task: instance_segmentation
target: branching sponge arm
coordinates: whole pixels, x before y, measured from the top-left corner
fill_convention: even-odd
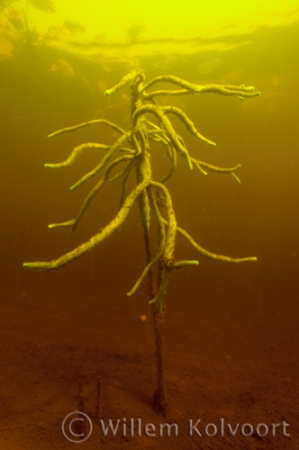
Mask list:
[[[144,180],[143,182],[136,186],[126,199],[122,207],[114,218],[105,228],[95,235],[90,238],[90,239],[73,250],[54,260],[43,262],[27,262],[23,263],[23,267],[28,268],[36,268],[40,270],[47,271],[57,269],[70,263],[92,249],[97,245],[110,237],[122,225],[135,201],[142,192],[149,185],[149,180]]]

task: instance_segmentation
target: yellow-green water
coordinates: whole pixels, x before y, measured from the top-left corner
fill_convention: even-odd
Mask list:
[[[172,74],[198,84],[218,83],[254,86],[262,95],[256,98],[240,100],[211,94],[158,99],[164,105],[171,104],[185,111],[201,133],[218,144],[213,148],[197,142],[174,117],[170,119],[184,138],[191,154],[208,163],[229,167],[239,164],[240,186],[230,176],[210,174],[206,177],[196,170],[190,170],[180,157],[177,171],[167,184],[172,195],[178,223],[189,232],[199,244],[213,252],[238,257],[256,255],[258,262],[242,265],[228,265],[200,258],[200,266],[174,271],[167,294],[167,345],[171,371],[168,380],[180,417],[197,413],[199,405],[204,405],[211,420],[224,414],[232,420],[248,421],[248,416],[259,421],[295,420],[298,415],[295,395],[298,390],[298,326],[298,190],[299,65],[298,54],[299,26],[296,2],[232,4],[223,2],[205,8],[198,3],[107,4],[87,2],[77,11],[80,2],[54,2],[55,12],[41,11],[29,2],[1,0],[0,29],[0,155],[0,256],[1,335],[6,407],[1,410],[5,436],[1,449],[21,448],[30,441],[29,449],[42,448],[43,437],[54,448],[59,448],[61,436],[55,433],[62,416],[76,407],[71,400],[76,388],[77,374],[87,362],[86,374],[93,374],[100,370],[106,378],[105,405],[110,414],[146,414],[140,405],[147,402],[155,376],[148,361],[148,330],[142,327],[139,317],[149,316],[144,288],[130,298],[126,296],[143,269],[145,262],[141,225],[137,207],[133,209],[122,229],[94,251],[65,268],[47,274],[22,269],[22,262],[56,258],[87,239],[112,219],[118,207],[119,186],[109,182],[88,211],[72,240],[67,238],[68,229],[47,229],[48,224],[72,219],[93,183],[71,193],[68,188],[99,162],[97,153],[91,151],[69,168],[54,170],[44,168],[44,164],[64,161],[75,146],[87,142],[113,143],[116,137],[110,130],[90,127],[48,140],[47,135],[58,129],[97,118],[107,118],[127,130],[130,126],[129,88],[125,87],[110,98],[102,94],[131,70],[143,70],[147,80],[162,74]],[[250,441],[251,448],[298,448],[298,430],[295,426],[291,441]],[[152,157],[154,179],[160,179],[169,168],[162,149],[154,145]],[[176,258],[193,259],[198,257],[183,239],[177,239]],[[172,448],[196,448],[196,443],[184,440],[172,442]],[[119,409],[112,410],[120,392],[131,392]],[[130,391],[130,373],[137,375],[132,383],[140,383],[138,393]],[[250,444],[241,439],[230,444],[240,450]],[[103,353],[88,356],[89,342],[93,349],[104,348]],[[26,409],[34,396],[37,391],[29,422]],[[55,402],[56,407],[54,423],[46,421]],[[77,337],[74,354],[71,345],[72,333]],[[206,444],[221,449],[222,440]],[[131,441],[130,448],[140,448],[140,442]],[[207,393],[202,391],[203,378],[208,385]],[[138,341],[138,355],[130,354]],[[214,394],[213,412],[208,405]],[[146,441],[149,448],[154,448],[153,441]],[[167,448],[162,441],[155,448]]]

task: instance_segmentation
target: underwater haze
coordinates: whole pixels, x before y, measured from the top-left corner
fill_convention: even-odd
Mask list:
[[[120,427],[115,435],[106,435],[95,422],[90,437],[83,443],[85,449],[210,449],[295,450],[299,448],[299,371],[298,282],[299,268],[298,209],[299,175],[299,98],[298,75],[299,9],[295,2],[250,2],[247,10],[235,2],[212,2],[201,9],[199,2],[171,3],[99,2],[73,2],[49,0],[0,0],[0,123],[1,136],[0,307],[1,369],[0,450],[68,449],[71,445],[60,428],[66,415],[80,408],[93,419],[97,400],[97,380],[101,380],[100,419],[131,423],[134,431]],[[84,200],[100,176],[71,192],[70,187],[100,163],[105,151],[90,148],[68,167],[55,168],[43,167],[66,160],[75,147],[88,142],[112,145],[119,136],[114,129],[96,124],[48,138],[57,130],[98,119],[107,119],[127,131],[132,127],[129,84],[112,95],[103,95],[132,71],[144,73],[146,82],[161,75],[172,75],[196,85],[252,86],[261,95],[245,98],[211,93],[156,97],[157,104],[181,109],[203,136],[217,144],[212,147],[193,137],[175,114],[168,117],[192,157],[214,166],[230,168],[242,165],[234,172],[240,183],[230,174],[190,169],[180,153],[175,171],[165,184],[171,195],[178,226],[187,231],[199,245],[213,253],[235,258],[256,257],[256,261],[232,264],[203,257],[179,234],[174,252],[177,260],[198,260],[198,265],[172,271],[165,299],[165,380],[170,408],[166,419],[155,414],[152,404],[156,376],[153,325],[144,281],[134,295],[126,296],[146,266],[142,224],[136,202],[122,226],[110,238],[67,266],[47,272],[22,267],[24,262],[50,261],[72,250],[104,228],[117,215],[122,180],[107,181],[88,209],[71,239],[67,227],[48,228],[49,224],[65,222],[75,218]],[[151,147],[152,178],[159,182],[169,171],[169,156],[157,141]],[[177,423],[178,435],[159,435],[160,424]],[[128,180],[128,194],[136,184],[134,173]],[[157,248],[157,225],[153,225],[151,237]],[[172,83],[163,83],[156,89],[175,89]],[[189,426],[199,420],[200,435]],[[155,433],[147,433],[146,424],[151,424]]]

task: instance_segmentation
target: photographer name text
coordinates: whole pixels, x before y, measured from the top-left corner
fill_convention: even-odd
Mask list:
[[[277,423],[269,423],[271,424],[261,423],[254,424],[248,423],[236,423],[232,424],[221,418],[216,422],[205,423],[199,419],[188,419],[183,433],[190,437],[199,437],[230,436],[235,437],[238,435],[245,437],[256,436],[263,437],[267,436],[274,437],[279,435],[285,437],[290,437],[289,429],[290,425],[288,422],[284,421]],[[115,420],[110,419],[108,420],[101,419],[99,423],[100,429],[104,437],[114,437],[118,436],[129,437],[137,436],[158,437],[175,437],[180,435],[180,431],[178,423],[161,423],[157,424],[151,423],[146,423],[140,418],[124,418]]]

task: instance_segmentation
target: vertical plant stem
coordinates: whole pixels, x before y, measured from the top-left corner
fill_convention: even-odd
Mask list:
[[[164,417],[165,417],[167,412],[168,406],[166,398],[166,394],[164,376],[164,322],[165,324],[164,318],[165,314],[164,309],[164,300],[163,303],[163,310],[159,312],[157,302],[151,305],[154,322],[155,335],[156,349],[156,357],[157,379],[157,389],[154,395],[154,407],[156,411]]]
[[[166,416],[168,403],[167,405],[164,375],[164,325],[165,311],[164,298],[163,300],[162,311],[159,311],[157,302],[151,305],[151,309],[153,317],[156,349],[155,350],[157,377],[157,388],[154,394],[154,407],[157,412],[163,416]],[[151,268],[148,273],[147,293],[149,300],[154,299],[157,293],[158,287],[161,281],[161,275],[162,265],[160,262],[159,269],[159,274],[157,283],[155,283],[153,271]],[[146,261],[147,265],[151,259],[150,237],[148,228],[144,227],[144,238],[146,253]]]

